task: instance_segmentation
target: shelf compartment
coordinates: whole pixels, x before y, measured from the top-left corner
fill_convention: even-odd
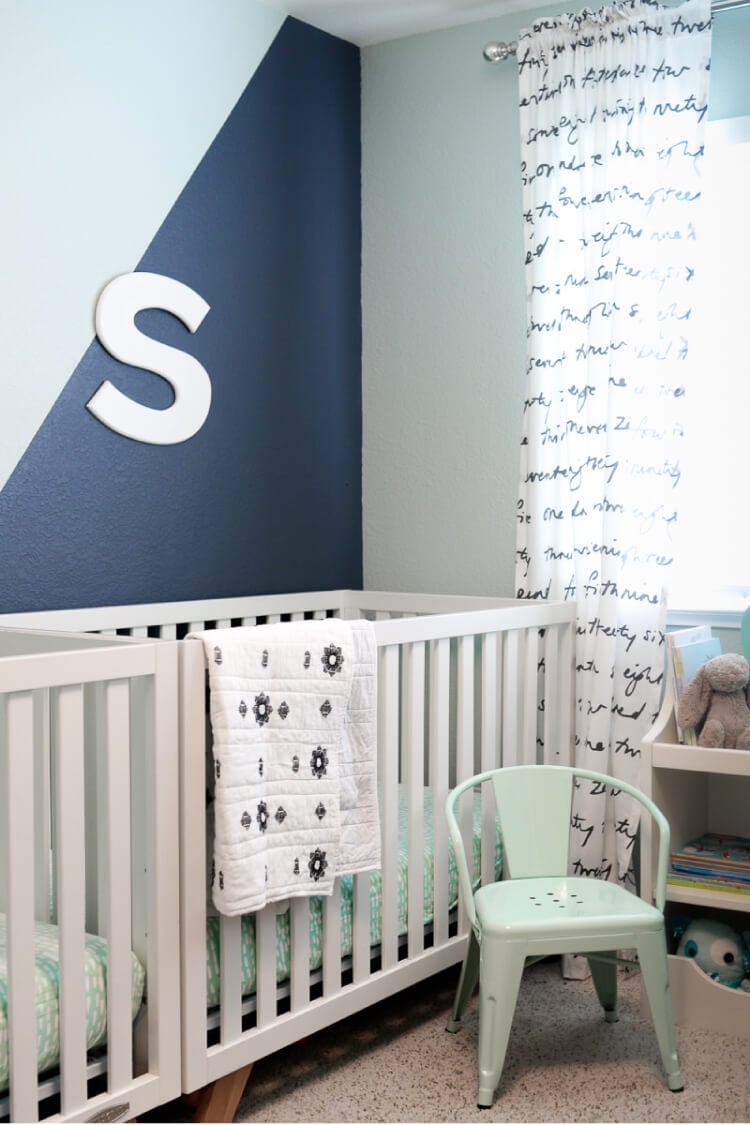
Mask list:
[[[716,909],[724,911],[745,912],[750,912],[750,895],[728,891],[716,890],[710,890],[693,886],[682,886],[668,883],[666,897],[669,902],[698,907],[702,909]]]
[[[743,776],[750,777],[750,751],[722,748],[708,748],[658,742],[652,746],[652,767],[722,775]]]
[[[750,993],[729,988],[713,980],[696,965],[694,961],[682,956],[670,955],[668,959],[672,1000],[675,1022],[679,1026],[702,1028],[714,1032],[750,1039]]]

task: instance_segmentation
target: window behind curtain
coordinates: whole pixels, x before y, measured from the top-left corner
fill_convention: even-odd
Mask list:
[[[676,561],[669,600],[670,610],[742,610],[750,601],[750,274],[750,116],[711,123],[707,126],[705,204],[701,237],[705,248],[699,298],[693,305],[700,329],[697,354],[698,385],[690,392],[687,439],[684,444],[681,518],[675,539]]]

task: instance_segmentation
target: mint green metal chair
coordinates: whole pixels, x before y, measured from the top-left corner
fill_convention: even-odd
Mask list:
[[[553,954],[574,953],[588,957],[594,986],[608,1022],[616,1021],[618,950],[636,949],[669,1088],[676,1092],[684,1088],[676,1051],[663,914],[669,853],[669,825],[660,810],[641,791],[609,776],[582,769],[553,766],[519,766],[483,772],[467,780],[451,791],[446,804],[447,821],[456,856],[463,900],[472,928],[448,1030],[456,1032],[479,979],[479,1108],[490,1108],[502,1070],[524,965]],[[587,779],[625,792],[636,798],[658,826],[659,844],[654,906],[613,882],[567,874],[573,786]],[[455,808],[462,794],[486,781],[492,783],[503,844],[504,880],[473,889]]]

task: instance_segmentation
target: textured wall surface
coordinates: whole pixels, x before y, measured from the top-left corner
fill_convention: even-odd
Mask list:
[[[361,585],[360,199],[359,53],[356,48],[292,19],[271,34],[209,142],[183,178],[163,220],[144,239],[138,258],[124,265],[119,248],[88,293],[89,341],[0,494],[0,605],[4,611]],[[211,309],[194,335],[171,313],[149,309],[136,316],[138,330],[195,357],[208,373],[213,387],[210,413],[195,437],[176,445],[151,445],[116,434],[86,410],[86,403],[105,379],[145,406],[168,409],[173,397],[165,379],[114,360],[92,336],[91,309],[111,276],[134,268],[176,278],[199,293]],[[120,216],[131,208],[131,174],[112,190],[98,237],[118,243]],[[194,107],[222,67],[223,50],[194,72],[183,127],[189,129]],[[40,332],[66,334],[68,318],[52,307]],[[137,153],[143,182],[153,174],[148,150]],[[33,325],[28,324],[15,349],[33,348]],[[129,128],[137,136],[142,104],[136,99]],[[51,106],[58,78],[44,75]],[[34,399],[34,383],[21,377],[22,394]],[[23,354],[4,364],[23,373]],[[117,87],[105,86],[101,96],[123,97]],[[10,411],[2,412],[0,426],[11,429]],[[80,155],[70,148],[66,159],[75,165]],[[10,381],[3,379],[2,394],[11,397]]]
[[[363,49],[363,378],[364,424],[363,464],[365,580],[372,587],[506,595],[512,594],[518,459],[523,396],[525,324],[516,72],[513,62],[492,66],[483,60],[482,49],[490,38],[514,38],[522,17],[505,18]]]

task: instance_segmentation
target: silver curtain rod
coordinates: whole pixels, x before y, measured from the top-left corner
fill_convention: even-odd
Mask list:
[[[490,42],[484,47],[483,54],[485,60],[491,63],[499,63],[516,54],[518,43],[513,41],[511,42]],[[715,0],[711,5],[712,12],[717,12],[742,8],[750,6],[750,0]]]

